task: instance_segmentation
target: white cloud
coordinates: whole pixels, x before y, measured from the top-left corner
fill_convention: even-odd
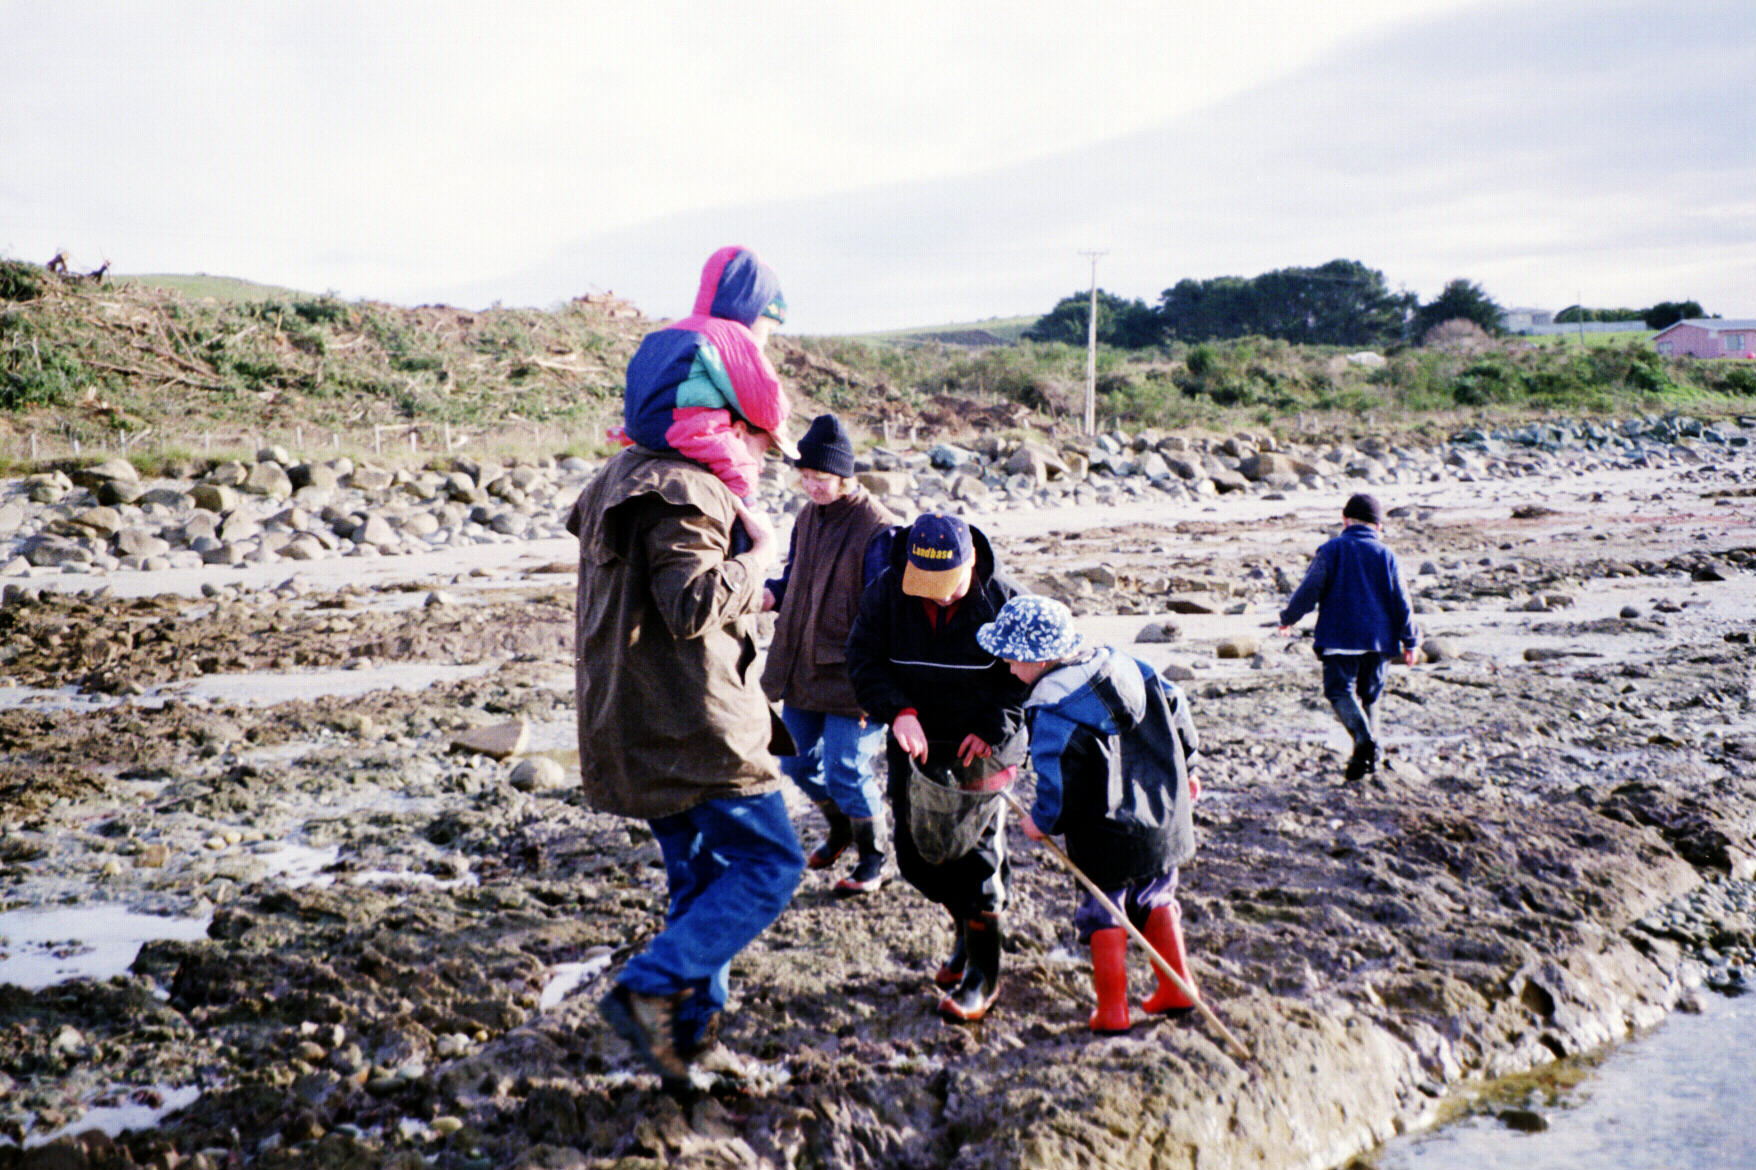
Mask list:
[[[396,297],[508,269],[509,258],[678,212],[811,196],[1013,165],[1148,126],[1291,70],[1333,44],[1384,25],[1458,7],[1464,0],[1368,0],[1332,11],[1278,0],[1247,0],[1210,11],[1154,0],[1089,5],[781,0],[760,6],[705,3],[215,2],[68,1],[0,10],[0,130],[11,179],[0,181],[0,249],[33,258],[63,246],[131,271],[204,269]]]
[[[1756,285],[1751,38],[1725,34],[1745,16],[1736,0],[1659,10],[1641,1],[1375,0],[1333,7],[1263,0],[1204,7],[1150,0],[1074,5],[774,2],[760,6],[699,3],[163,2],[64,0],[0,6],[0,253],[41,261],[66,246],[79,266],[110,259],[119,271],[205,271],[407,302],[444,298],[540,303],[611,286],[655,314],[685,310],[699,259],[726,241],[754,245],[782,272],[800,329],[847,329],[1042,310],[1086,281],[1082,248],[1108,248],[1099,280],[1115,292],[1152,299],[1173,280],[1356,257],[1427,297],[1456,275],[1481,281],[1499,300],[1538,304],[1695,296],[1727,312]]]

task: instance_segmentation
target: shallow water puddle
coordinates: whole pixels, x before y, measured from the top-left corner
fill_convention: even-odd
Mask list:
[[[409,691],[485,674],[498,667],[498,662],[488,662],[459,666],[412,662],[402,662],[353,670],[341,669],[277,673],[216,674],[159,689],[154,696],[159,698],[174,695],[180,699],[199,699],[261,705],[294,701],[354,697],[385,689]]]
[[[137,912],[119,904],[113,905],[21,909],[0,914],[0,983],[36,990],[74,979],[103,980],[126,972],[144,943],[162,939],[191,941],[204,939],[212,917],[171,917]]]
[[[1612,1051],[1586,1081],[1552,1099],[1514,1103],[1521,1124],[1542,1126],[1539,1132],[1522,1132],[1494,1114],[1476,1116],[1429,1134],[1392,1141],[1369,1161],[1376,1170],[1474,1170],[1478,1167],[1518,1167],[1522,1170],[1573,1170],[1579,1166],[1624,1170],[1713,1170],[1756,1166],[1756,1092],[1752,1092],[1752,1051],[1756,1051],[1756,995],[1729,999],[1707,995],[1701,1014],[1673,1014],[1653,1031]]]
[[[312,887],[323,888],[333,885],[334,877],[325,872],[339,860],[340,845],[316,847],[294,842],[273,842],[257,850],[256,855],[267,867],[264,878],[269,880],[278,879],[289,888],[296,889]]]
[[[78,1134],[97,1128],[113,1139],[126,1131],[155,1127],[165,1116],[191,1106],[200,1096],[202,1090],[193,1086],[178,1088],[129,1089],[129,1099],[119,1104],[95,1106],[87,1109],[79,1118],[55,1130],[41,1134],[27,1133],[23,1142],[26,1149],[47,1144],[65,1135]]]
[[[441,878],[433,874],[404,870],[373,869],[353,872],[342,876],[346,884],[360,886],[383,885],[410,885],[446,891],[475,887],[480,883],[476,874],[467,873],[457,878]]]
[[[167,700],[261,705],[332,698],[349,698],[383,690],[419,690],[442,683],[479,676],[498,668],[499,663],[493,660],[466,665],[401,662],[356,669],[334,669],[293,672],[254,672],[239,674],[215,674],[151,689],[143,695],[128,697],[84,693],[73,687],[55,688],[0,686],[0,709],[32,708],[46,710],[87,712],[107,709],[126,703],[148,708],[162,707]]]
[[[613,950],[607,948],[595,948],[584,961],[556,964],[550,967],[550,978],[543,988],[539,1000],[539,1011],[546,1011],[556,1007],[581,986],[608,968],[613,956]]]
[[[120,701],[111,696],[86,694],[75,687],[41,688],[8,685],[0,687],[0,709],[8,710],[27,707],[40,710],[87,712],[104,709],[115,705]]]

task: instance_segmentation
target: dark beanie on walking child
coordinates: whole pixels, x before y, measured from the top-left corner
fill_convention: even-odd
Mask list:
[[[1343,517],[1368,524],[1381,525],[1383,521],[1383,510],[1378,500],[1370,494],[1360,493],[1350,497],[1343,509]]]
[[[796,442],[800,454],[795,464],[801,469],[814,470],[842,477],[852,477],[855,473],[854,453],[850,437],[835,415],[824,414],[815,417],[806,433]]]

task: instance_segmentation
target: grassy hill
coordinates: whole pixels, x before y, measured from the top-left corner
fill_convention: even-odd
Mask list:
[[[213,458],[278,442],[306,455],[331,451],[423,462],[447,450],[505,454],[603,451],[605,426],[619,420],[625,366],[652,322],[614,296],[584,297],[554,309],[461,309],[347,301],[226,278],[153,276],[101,281],[0,259],[0,465],[9,468],[124,450],[139,461]],[[1101,424],[1224,432],[1248,426],[1298,438],[1323,433],[1441,431],[1466,420],[1551,414],[1722,413],[1756,408],[1756,362],[1662,358],[1638,335],[1582,346],[1567,338],[1475,340],[1455,348],[1396,347],[1368,365],[1337,349],[1250,338],[1141,352],[1099,351],[1096,410]],[[960,438],[982,430],[1074,432],[1084,402],[1084,347],[1026,342],[984,346],[932,343],[929,335],[1021,333],[1030,320],[1014,317],[847,338],[776,338],[769,350],[805,418],[830,408],[867,437]]]
[[[605,426],[620,421],[622,383],[627,361],[654,323],[614,296],[586,296],[555,309],[406,307],[316,295],[228,278],[152,276],[99,281],[84,275],[59,275],[27,263],[0,259],[0,461],[12,466],[121,448],[141,460],[218,456],[275,442],[293,447],[422,459],[459,446],[512,453],[603,450]],[[807,412],[834,407],[862,424],[898,395],[870,373],[848,369],[783,337],[771,345],[770,354]]]
[[[289,299],[311,299],[315,294],[279,286],[259,284],[245,279],[204,274],[183,275],[173,274],[111,274],[106,282],[115,286],[173,290],[189,298],[198,300],[207,299],[230,304]]]
[[[990,318],[983,320],[867,333],[852,335],[853,339],[895,343],[928,343],[959,334],[989,334],[1004,342],[1015,343],[1022,340],[1022,334],[1040,318],[1034,315],[1005,318]]]

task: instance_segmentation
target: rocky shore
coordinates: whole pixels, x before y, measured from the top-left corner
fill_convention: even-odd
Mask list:
[[[1073,882],[1015,831],[1017,891],[1000,1006],[976,1028],[941,1024],[929,975],[950,942],[950,925],[900,882],[852,903],[832,897],[833,875],[809,874],[786,913],[735,965],[734,1011],[692,1097],[667,1098],[591,1010],[606,972],[649,937],[662,911],[662,870],[644,827],[590,812],[569,781],[572,551],[558,520],[592,468],[580,459],[404,471],[265,450],[256,461],[143,484],[119,463],[0,486],[0,809],[0,1167],[1342,1166],[1392,1134],[1426,1124],[1470,1085],[1610,1043],[1700,995],[1743,987],[1756,957],[1756,711],[1752,711],[1756,471],[1749,419],[1716,427],[1673,418],[1460,433],[1431,448],[1387,442],[1286,447],[1259,436],[1113,435],[1079,445],[979,440],[870,455],[866,483],[906,513],[937,505],[967,512],[1031,586],[1069,600],[1092,635],[1121,643],[1183,681],[1204,736],[1197,858],[1182,877],[1191,960],[1205,996],[1254,1055],[1240,1062],[1199,1022],[1141,1021],[1122,1039],[1090,1035],[1088,967],[1072,939]],[[1306,638],[1272,638],[1275,611],[1352,489],[1380,495],[1429,640],[1426,661],[1395,673],[1385,705],[1391,752],[1377,777],[1347,786]],[[17,982],[7,962],[76,965],[84,948],[72,912],[98,906],[169,916],[120,974]],[[131,1108],[151,1124],[109,1137],[83,1123]],[[798,507],[778,474],[762,490],[777,516]]]

